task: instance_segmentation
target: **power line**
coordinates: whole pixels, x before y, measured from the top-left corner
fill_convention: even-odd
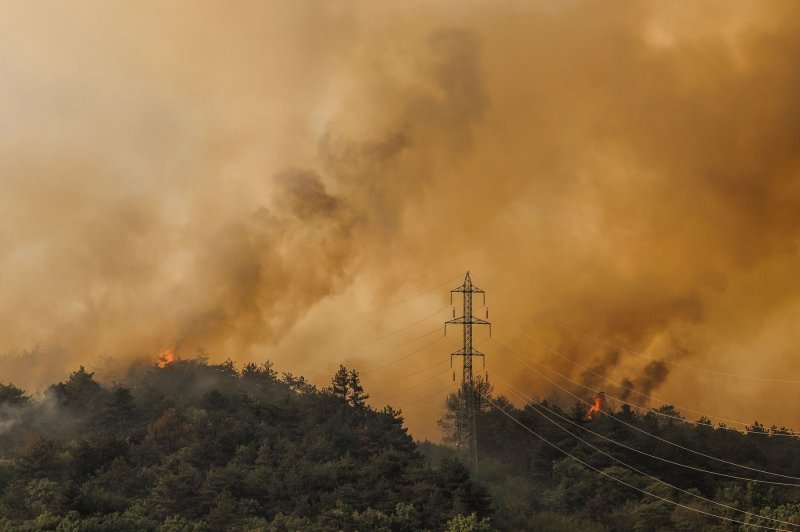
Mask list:
[[[357,349],[365,346],[382,340],[395,335],[414,326],[427,320],[433,317],[444,310],[450,308],[450,305],[447,305],[418,320],[393,331],[385,335],[365,342],[354,346],[350,349]]]
[[[441,372],[437,373],[422,381],[404,389],[384,398],[376,401],[380,402],[384,402],[417,388],[445,374],[450,372],[449,367],[445,372]]]
[[[437,327],[437,328],[428,332],[422,334],[413,338],[407,340],[395,345],[400,346],[408,344],[420,339],[431,335],[438,332],[444,335],[443,329],[441,327]]]
[[[550,408],[542,404],[535,403],[533,399],[529,397],[517,389],[496,373],[495,377],[505,384],[517,397],[526,400],[526,404],[534,409],[546,418],[548,418],[537,409],[542,408],[561,419],[587,432],[621,447],[639,454],[674,465],[704,473],[725,477],[738,480],[775,485],[793,487],[800,487],[800,484],[780,482],[756,479],[707,470],[702,468],[667,459],[635,448],[596,432],[562,415]]]
[[[432,365],[414,372],[398,377],[398,379],[404,379],[409,377],[414,376],[429,370],[447,363],[447,360],[441,360]]]
[[[427,395],[423,396],[399,406],[399,408],[404,408],[430,398],[439,394],[443,392],[449,391],[453,389],[453,385],[449,385],[446,387],[438,390]]]
[[[413,327],[432,318],[444,310],[452,307],[448,305],[437,310],[426,316],[411,323],[407,324],[384,335],[353,346],[340,348],[333,350],[328,353],[329,356],[343,356],[346,352],[356,350],[371,344],[376,343]],[[415,339],[421,338],[421,336]]]
[[[548,421],[586,445],[598,452],[608,457],[626,467],[638,473],[654,480],[660,483],[703,501],[709,503],[750,516],[763,518],[780,523],[800,527],[800,524],[792,523],[773,518],[769,518],[743,510],[721,503],[715,501],[681,488],[647,473],[615,457],[569,431],[570,430],[554,421],[538,410],[537,406],[540,406],[574,425],[595,435],[634,451],[639,452],[638,450],[626,446],[599,434],[587,428],[577,424],[567,418],[559,415],[543,405],[528,404],[533,409]],[[684,464],[664,460],[675,465],[686,467]],[[654,458],[662,459],[645,453],[641,453]],[[789,486],[799,486],[795,484],[782,484]],[[703,470],[698,471],[709,472]]]
[[[662,413],[655,409],[635,404],[606,393],[605,394],[606,398],[614,400],[622,404],[627,404],[635,409],[665,417],[669,419],[684,423],[703,426],[709,426],[706,424]],[[576,386],[580,387],[595,394],[599,392],[595,389],[578,382],[545,365],[530,359],[530,361],[539,366],[544,368]],[[547,377],[525,362],[529,368],[558,387],[577,398],[579,396],[576,396]],[[492,339],[509,349],[519,353],[528,356],[515,348],[495,338]],[[739,430],[726,428],[723,430],[731,430],[736,432],[740,432]],[[591,404],[580,398],[578,398],[582,403]]]
[[[456,281],[460,277],[453,277],[433,287],[426,289],[411,296],[387,305],[374,311],[383,311],[388,309],[402,304],[417,298],[428,293],[450,284]]]
[[[569,362],[579,368],[585,371],[621,388],[636,394],[644,398],[667,405],[671,405],[683,411],[689,412],[710,418],[714,417],[719,420],[745,427],[744,432],[761,433],[757,431],[750,431],[746,422],[733,420],[690,409],[686,407],[648,395],[638,391],[633,388],[613,380],[579,363],[560,353],[546,344],[545,344],[523,332],[521,334],[553,354]],[[778,436],[795,436],[793,435],[788,435],[774,434]],[[675,419],[679,419],[672,416],[666,416]],[[616,399],[620,401],[625,401],[622,399]]]
[[[676,443],[644,430],[615,416],[610,416],[610,418],[639,432],[675,447],[686,451],[721,463],[764,474],[795,480],[800,480],[800,477],[782,474],[764,470],[741,464],[713,456]],[[585,404],[590,406],[590,403],[581,398],[529,365],[525,359],[522,361],[532,370],[568,394]],[[568,381],[573,383],[597,394],[597,392],[562,375],[554,370],[547,368]],[[512,346],[510,346],[494,338],[494,341],[517,353],[523,353]],[[547,367],[539,363],[533,362],[540,366]]]
[[[521,422],[495,403],[488,396],[481,394],[489,403],[506,416],[536,437],[560,452],[587,467],[630,488],[678,507],[709,516],[735,523],[770,530],[779,530],[779,529],[746,522],[704,511],[669,499],[637,487],[583,461],[537,433]],[[767,520],[782,522],[771,518],[736,509],[714,501],[697,496],[705,501]],[[630,469],[636,471],[661,483],[679,490],[679,491],[685,491],[645,473],[640,472],[635,468],[615,459]],[[573,435],[578,439],[591,447],[597,448],[586,442],[577,436]]]
[[[575,334],[616,349],[653,361],[659,362],[681,368],[712,374],[749,380],[772,383],[800,385],[800,380],[782,379],[749,375],[745,375],[706,368],[698,367],[648,355],[636,351],[621,345],[610,342],[596,336],[581,331],[569,326],[558,323],[550,317],[545,315],[540,315],[557,327],[566,330],[570,331]]]
[[[432,345],[442,340],[445,337],[441,336],[430,342],[413,351],[380,366],[375,367],[362,372],[362,375],[367,375],[374,372],[385,368],[410,357],[426,349]]]

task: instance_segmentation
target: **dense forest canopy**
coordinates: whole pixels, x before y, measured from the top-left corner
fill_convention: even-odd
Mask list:
[[[577,525],[589,530],[794,530],[800,528],[800,441],[793,431],[776,427],[767,428],[757,422],[741,433],[721,425],[715,428],[707,419],[687,420],[670,404],[640,415],[627,405],[615,412],[606,407],[600,413],[587,409],[587,402],[577,402],[567,410],[549,402],[529,400],[519,409],[506,398],[483,391],[477,425],[481,463],[476,477],[489,487],[496,510],[496,525],[502,529],[574,530]]]
[[[238,372],[232,361],[212,366],[201,360],[178,360],[164,367],[136,366],[122,383],[103,387],[83,367],[33,400],[15,385],[0,385],[0,529],[23,530],[304,530],[308,529],[419,530],[484,523],[491,510],[485,489],[471,481],[469,472],[457,459],[445,459],[435,467],[428,466],[403,425],[401,414],[389,407],[379,411],[365,405],[357,372],[340,367],[329,388],[317,389],[301,377],[285,374],[278,376],[270,364],[248,364]]]
[[[582,402],[568,408],[551,402],[527,400],[522,408],[493,393],[492,385],[482,378],[476,382],[479,467],[470,471],[459,452],[458,437],[463,389],[449,396],[440,409],[444,444],[414,442],[403,425],[402,413],[389,406],[377,409],[369,405],[357,371],[340,366],[327,387],[319,388],[290,373],[278,375],[270,363],[246,365],[239,370],[231,360],[219,365],[196,359],[133,367],[122,382],[103,384],[82,367],[34,398],[12,384],[0,385],[0,530],[454,530],[677,530],[792,530],[800,527],[800,440],[792,431],[753,424],[746,433],[712,426],[706,419],[687,424],[677,409],[667,406],[641,415],[627,407],[589,412]]]

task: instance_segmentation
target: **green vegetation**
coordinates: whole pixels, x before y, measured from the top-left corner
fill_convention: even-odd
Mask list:
[[[626,406],[619,412],[598,415],[592,422],[586,419],[586,405],[577,404],[566,410],[544,401],[516,409],[505,397],[492,397],[485,386],[481,393],[497,406],[483,400],[477,419],[480,462],[476,478],[488,487],[495,507],[491,525],[501,530],[595,531],[606,530],[664,531],[671,530],[738,530],[789,529],[800,528],[800,480],[790,477],[800,477],[800,440],[789,429],[753,424],[748,434],[714,427],[705,418],[696,424],[684,423],[678,411],[669,406],[640,415]],[[678,466],[677,463],[734,476],[771,481],[779,484],[765,484],[726,477]],[[709,456],[786,476],[765,474],[712,460]],[[419,447],[426,455],[441,456],[442,448],[425,443]],[[609,439],[669,461],[658,460],[611,443]],[[558,446],[562,452],[533,435],[516,421]],[[680,504],[681,507],[643,493],[639,489]],[[743,523],[722,520],[714,516],[723,516]],[[690,449],[708,455],[704,457],[685,449]],[[449,406],[459,402],[451,396]],[[670,487],[654,479],[659,479],[674,486]],[[682,449],[666,442],[672,442],[686,448]]]
[[[544,401],[517,408],[505,398],[493,396],[489,382],[477,382],[479,469],[471,475],[451,446],[411,441],[398,410],[371,408],[357,372],[340,366],[327,388],[319,389],[293,374],[277,375],[270,364],[248,364],[239,371],[231,361],[212,366],[201,360],[179,360],[163,368],[137,365],[120,384],[104,387],[82,368],[35,399],[13,385],[0,385],[0,530],[118,531],[315,530],[455,531],[522,530],[570,531],[757,530],[800,526],[800,488],[779,483],[800,484],[800,443],[792,431],[754,424],[749,434],[712,427],[708,420],[686,425],[672,406],[640,415],[628,408],[587,421],[583,405],[564,409]],[[445,400],[440,424],[451,443],[460,418],[456,413],[460,400],[456,393]],[[776,482],[770,485],[679,467],[677,463],[729,475]],[[709,459],[687,449],[753,468],[749,470]],[[541,435],[559,448],[549,445],[524,428]],[[612,444],[613,439],[642,453]],[[786,476],[767,475],[752,469],[769,471]]]
[[[329,388],[319,390],[300,377],[287,374],[278,377],[270,365],[248,364],[239,372],[232,362],[211,366],[200,360],[181,360],[161,369],[150,366],[133,368],[123,384],[104,388],[82,367],[66,381],[52,386],[34,401],[13,385],[0,385],[0,530],[149,530],[172,531],[235,530],[457,530],[485,530],[491,506],[485,489],[470,480],[469,471],[452,457],[429,467],[406,431],[400,413],[389,408],[377,411],[367,406],[357,372],[341,367]]]

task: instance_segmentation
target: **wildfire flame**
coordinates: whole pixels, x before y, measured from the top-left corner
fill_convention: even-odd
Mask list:
[[[604,392],[600,391],[596,396],[592,405],[587,412],[587,419],[592,420],[598,415],[605,412],[606,408],[606,400]]]
[[[158,359],[157,366],[160,368],[164,368],[171,364],[175,361],[176,353],[176,345],[168,348],[163,351],[158,355]]]

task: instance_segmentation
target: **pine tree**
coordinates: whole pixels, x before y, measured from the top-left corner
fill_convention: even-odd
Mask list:
[[[7,385],[0,383],[0,405],[5,405],[18,406],[29,403],[30,399],[23,390],[15,386],[11,382]]]
[[[351,370],[348,375],[348,379],[347,383],[350,389],[348,395],[348,400],[351,405],[355,407],[362,407],[365,405],[365,401],[369,398],[369,395],[365,394],[363,388],[360,383],[358,372],[355,370]]]
[[[332,379],[332,392],[334,396],[344,399],[347,399],[349,376],[348,371],[346,367],[341,364],[339,368]]]

